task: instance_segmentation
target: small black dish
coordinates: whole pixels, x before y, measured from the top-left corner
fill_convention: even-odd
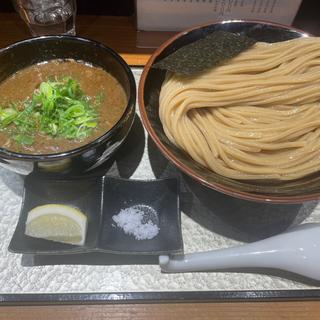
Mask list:
[[[77,178],[71,179],[64,179],[46,178],[33,175],[28,175],[25,180],[23,200],[19,220],[15,231],[9,246],[9,251],[18,253],[33,254],[58,254],[86,252],[95,249],[97,244],[97,239],[102,219],[102,207],[101,203],[102,193],[103,177],[87,177],[84,179]],[[78,246],[72,245],[30,237],[25,234],[25,225],[27,218],[28,212],[33,208],[40,205],[50,204],[51,203],[63,204],[76,207],[86,214],[88,221],[87,235],[84,246]]]
[[[142,254],[155,253],[181,253],[183,246],[181,230],[178,188],[178,183],[177,179],[173,178],[146,181],[121,179],[117,178],[106,178],[104,186],[103,212],[104,212],[101,232],[99,240],[99,247],[110,252],[115,250],[119,253],[132,254],[138,253]],[[119,214],[121,210],[128,209],[138,207],[144,214],[149,219],[159,228],[158,234],[154,238],[146,240],[136,240],[134,236],[126,234],[122,229],[118,227],[112,218],[115,215]]]
[[[56,255],[95,252],[101,252],[119,254],[129,254],[158,255],[164,253],[182,253],[183,245],[181,230],[178,183],[177,179],[173,178],[146,181],[138,180],[129,180],[104,176],[100,177],[80,177],[58,178],[33,175],[29,175],[25,180],[23,203],[18,223],[9,246],[9,251],[14,253]],[[31,237],[25,235],[25,224],[28,213],[34,207],[52,203],[64,204],[77,207],[88,216],[88,226],[85,244],[81,246],[70,245]],[[154,238],[147,240],[137,240],[133,236],[125,234],[121,228],[117,227],[112,218],[122,209],[138,204],[154,210],[158,218],[156,222],[159,228],[159,232]]]

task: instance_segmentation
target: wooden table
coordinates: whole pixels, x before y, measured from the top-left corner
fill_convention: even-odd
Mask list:
[[[146,48],[137,48],[136,44],[138,36],[135,27],[135,22],[133,18],[129,17],[86,16],[79,16],[76,21],[77,35],[101,42],[117,51],[130,65],[143,66],[150,56],[154,49]],[[4,47],[14,42],[31,37],[30,33],[22,20],[16,14],[10,13],[5,14],[3,12],[0,16],[0,48]],[[156,33],[156,37],[160,37],[162,36]]]
[[[319,320],[320,314],[320,303],[314,302],[258,302],[244,303],[241,302],[237,303],[206,303],[142,304],[122,304],[100,305],[58,306],[36,306],[4,307],[0,307],[0,320],[38,320],[42,319],[51,320],[105,320],[109,319],[116,320],[127,320],[131,319],[140,320],[176,320],[180,319],[195,320],[195,319],[208,320],[224,319],[233,320],[248,320],[252,319],[267,320],[285,319],[296,320]]]
[[[36,306],[0,306],[0,320],[16,320],[61,319],[65,320],[70,319],[80,320],[85,319],[154,319],[224,319],[295,319],[304,320],[320,319],[320,301],[293,301],[277,302],[271,301],[269,302],[218,302],[194,303],[186,302],[182,303],[132,304],[118,304],[90,305],[58,305]],[[77,19],[77,31],[78,35],[94,39],[111,47],[121,54],[124,59],[131,65],[144,65],[154,49],[146,48],[137,48],[136,44],[138,39],[133,18],[126,17],[80,16]],[[12,43],[29,37],[29,33],[23,22],[14,14],[0,14],[0,48]],[[156,33],[150,36],[157,41],[163,36]],[[310,32],[314,26],[311,23]]]

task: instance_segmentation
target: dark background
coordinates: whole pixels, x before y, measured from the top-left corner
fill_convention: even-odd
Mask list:
[[[104,15],[125,16],[129,16],[133,15],[134,11],[134,0],[77,0],[77,10],[79,14],[85,14]],[[9,12],[14,11],[13,6],[10,0],[0,0],[0,12]]]
[[[78,12],[80,14],[94,14],[124,16],[131,16],[134,12],[134,0],[77,0]],[[298,15],[305,13],[307,11],[313,17],[317,17],[320,12],[317,10],[311,10],[319,7],[319,0],[304,0],[300,8]],[[10,0],[0,0],[0,11],[4,12],[8,12],[13,11],[13,7]]]
[[[135,0],[77,0],[77,13],[80,14],[104,15],[119,16],[132,16],[135,11]],[[294,26],[315,35],[320,35],[320,0],[304,0],[301,5],[293,25]],[[10,12],[14,11],[11,0],[0,0],[0,12]]]

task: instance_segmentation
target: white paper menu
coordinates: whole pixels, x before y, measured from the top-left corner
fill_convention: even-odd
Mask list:
[[[265,20],[290,25],[293,21],[298,10],[302,0],[136,0],[137,26],[137,30],[154,31],[173,31],[185,29],[194,25],[206,23],[211,21],[237,19]]]

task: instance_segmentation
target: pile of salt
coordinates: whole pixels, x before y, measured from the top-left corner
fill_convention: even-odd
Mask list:
[[[120,212],[112,217],[113,221],[117,224],[118,227],[122,228],[125,233],[134,236],[138,240],[145,240],[154,238],[159,232],[159,227],[155,224],[153,222],[150,217],[146,219],[146,213],[142,210],[142,206],[133,206],[128,208],[120,210]],[[153,213],[157,217],[155,212],[152,208],[148,207],[149,212],[151,208]]]

